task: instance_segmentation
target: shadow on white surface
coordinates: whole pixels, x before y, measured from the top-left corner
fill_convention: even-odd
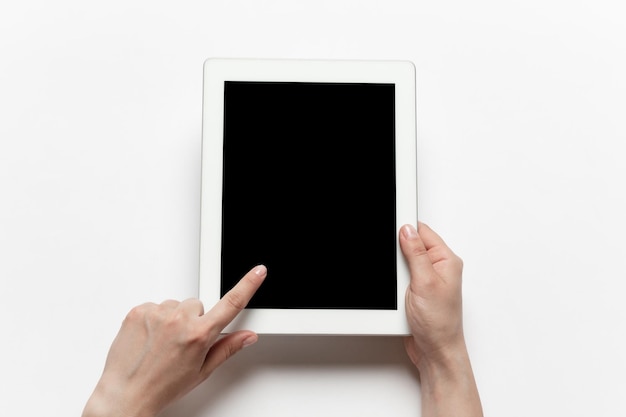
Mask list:
[[[215,371],[211,377],[186,397],[162,412],[163,417],[183,416],[188,417],[212,416],[265,415],[271,409],[273,415],[318,415],[326,410],[331,411],[350,410],[360,415],[380,415],[381,410],[393,411],[395,404],[403,409],[419,410],[419,376],[406,355],[401,337],[343,336],[277,336],[262,335],[256,344],[240,352]],[[398,404],[396,396],[404,396],[406,403],[406,391],[385,390],[392,387],[391,381],[397,381],[399,376],[407,380],[406,386],[415,402],[414,407]]]

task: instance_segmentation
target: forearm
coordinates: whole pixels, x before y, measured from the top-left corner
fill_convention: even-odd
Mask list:
[[[467,349],[463,346],[442,354],[438,359],[430,361],[425,359],[418,366],[420,372],[422,412],[422,417],[483,417],[483,412]]]

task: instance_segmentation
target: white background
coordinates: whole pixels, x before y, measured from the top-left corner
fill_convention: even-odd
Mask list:
[[[3,1],[0,14],[0,416],[78,416],[100,374],[107,351],[127,310],[138,303],[194,296],[197,290],[200,186],[202,62],[209,57],[408,59],[416,64],[418,92],[419,213],[465,261],[464,296],[467,339],[486,415],[500,416],[626,416],[624,281],[626,277],[626,150],[626,32],[624,8],[621,1],[450,1],[176,1],[118,0],[108,1]],[[419,416],[419,386],[399,339],[366,337],[265,337],[218,370],[205,385],[163,414],[167,416]],[[349,224],[337,234],[349,244],[351,228],[368,226]],[[263,204],[262,194],[251,200]]]

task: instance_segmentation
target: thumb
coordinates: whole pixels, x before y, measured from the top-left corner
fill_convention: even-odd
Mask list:
[[[419,283],[425,283],[436,275],[434,268],[426,247],[415,227],[409,224],[405,224],[401,229],[400,236],[400,246],[403,254],[408,264],[411,278],[411,286],[416,285]]]
[[[404,338],[405,349],[412,363],[416,366],[418,366],[420,361],[420,354],[419,356],[414,336],[411,335]]]

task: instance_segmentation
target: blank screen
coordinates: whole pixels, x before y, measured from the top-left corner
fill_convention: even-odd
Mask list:
[[[395,84],[260,82],[227,82],[224,91],[222,239],[221,290],[222,297],[254,265],[265,264],[269,274],[247,308],[304,309],[397,309],[395,145]]]

